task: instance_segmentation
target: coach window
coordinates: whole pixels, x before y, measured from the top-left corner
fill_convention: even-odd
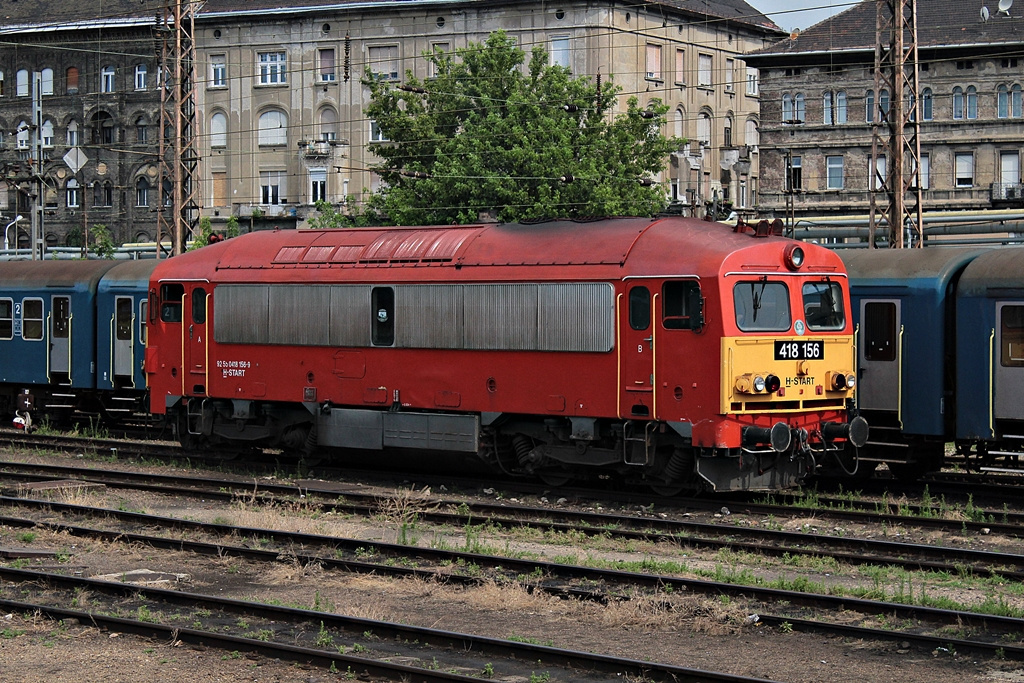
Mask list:
[[[193,291],[192,300],[192,322],[195,324],[205,324],[206,318],[207,292],[202,288],[197,288]]]
[[[629,293],[629,321],[632,329],[640,331],[645,330],[649,327],[651,318],[650,303],[651,297],[648,288],[644,286],[636,286],[631,289]]]
[[[163,322],[174,323],[180,323],[182,320],[182,301],[184,294],[184,287],[182,284],[172,283],[162,285],[160,293],[161,304],[160,311],[160,317]]]
[[[13,337],[13,299],[0,299],[0,340],[11,340]]]
[[[25,340],[43,340],[43,299],[23,299],[22,303],[23,311],[22,338]]]
[[[1006,305],[1001,308],[1000,314],[1001,336],[1001,365],[1008,367],[1024,367],[1024,306],[1014,305]]]
[[[147,319],[148,301],[142,300],[139,304],[140,308],[139,317],[139,342],[144,345],[147,341]]]
[[[864,304],[864,312],[862,326],[863,331],[864,357],[866,361],[894,361],[896,357],[897,332],[896,327],[896,305],[892,302],[870,302]]]
[[[664,284],[663,291],[663,328],[668,329],[682,329],[699,330],[701,326],[700,314],[701,300],[701,293],[699,283],[692,281],[669,281]]]
[[[839,283],[832,282],[827,279],[821,282],[809,282],[804,284],[802,292],[804,315],[808,329],[815,331],[834,330],[842,330],[845,325],[845,320],[842,289]]]
[[[394,342],[394,290],[389,287],[373,287],[371,296],[373,317],[372,326],[372,345],[377,346],[392,346]]]
[[[116,302],[115,321],[115,329],[116,339],[120,341],[131,340],[132,324],[133,300],[129,297],[118,297]]]
[[[52,315],[52,333],[54,338],[65,339],[69,338],[70,326],[70,299],[67,297],[53,297],[52,304],[53,308]]]
[[[734,302],[737,327],[743,331],[788,331],[791,326],[791,318],[788,289],[784,283],[768,281],[766,276],[758,280],[737,283],[734,288]]]

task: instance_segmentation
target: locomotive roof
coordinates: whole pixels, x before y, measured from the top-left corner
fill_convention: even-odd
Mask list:
[[[679,217],[660,218],[620,218],[581,222],[564,220],[533,224],[478,224],[446,226],[270,231],[248,234],[174,258],[156,272],[160,278],[211,278],[214,269],[221,280],[294,279],[297,268],[314,281],[319,270],[361,269],[360,277],[380,279],[385,268],[391,277],[399,277],[395,269],[417,268],[418,273],[402,273],[402,278],[451,278],[451,268],[459,269],[461,278],[472,279],[472,268],[515,267],[550,267],[570,278],[581,275],[566,268],[588,267],[594,277],[607,277],[609,268],[621,276],[621,269],[629,261],[629,274],[717,273],[728,256],[742,250],[747,258],[731,267],[756,265],[758,247],[783,239],[776,237],[757,238],[735,231],[729,225]],[[817,256],[829,265],[838,265],[838,257]],[[522,272],[524,278],[542,276],[538,271]],[[807,245],[808,253],[817,253],[818,248]]]
[[[1008,246],[991,250],[975,259],[966,269],[958,284],[958,294],[962,296],[987,297],[1014,296],[1019,297],[1024,295],[1024,247]]]
[[[974,248],[959,248],[930,247],[915,249],[871,249],[845,250],[838,252],[846,266],[851,283],[863,286],[884,286],[891,289],[918,287],[922,286],[944,288],[950,280],[978,255],[985,253],[986,249]]]
[[[99,279],[117,263],[109,260],[64,260],[60,261],[46,260],[36,261],[12,261],[0,263],[0,286],[5,290],[9,288],[26,289],[65,288],[80,288],[85,285],[94,290]]]

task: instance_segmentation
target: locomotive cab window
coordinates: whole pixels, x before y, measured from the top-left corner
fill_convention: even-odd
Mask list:
[[[13,337],[13,299],[0,299],[0,340],[11,340]]]
[[[197,288],[193,291],[192,300],[192,322],[198,325],[205,324],[207,315],[207,294],[204,288]]]
[[[371,295],[371,308],[373,316],[372,325],[372,345],[377,346],[392,346],[394,342],[394,290],[389,287],[373,287]]]
[[[845,327],[845,317],[842,288],[839,283],[826,280],[821,282],[808,282],[803,285],[802,294],[804,315],[808,329],[815,331],[840,330]]]
[[[864,304],[864,310],[862,328],[863,332],[864,358],[868,361],[894,361],[896,357],[897,338],[896,319],[896,304],[892,302],[869,302]]]
[[[769,282],[766,277],[757,280],[740,282],[735,285],[733,292],[737,327],[742,331],[748,332],[767,331],[788,331],[791,326],[791,317],[788,287],[782,282]]]
[[[636,286],[629,290],[629,309],[628,313],[630,326],[633,330],[641,331],[645,330],[649,327],[651,318],[651,305],[650,307],[651,296],[647,287],[643,286]]]
[[[680,329],[699,330],[702,325],[701,304],[701,293],[699,283],[692,281],[669,281],[664,284],[663,291],[663,302],[662,321],[664,329]]]
[[[1004,305],[1000,311],[1000,330],[1001,364],[1005,367],[1024,367],[1024,306],[1016,305]]]
[[[160,317],[163,322],[178,323],[182,322],[182,302],[184,295],[184,285],[176,283],[169,283],[161,286],[160,295],[161,304],[160,309]]]
[[[24,299],[22,303],[23,309],[22,339],[27,340],[43,340],[43,323],[44,319],[43,310],[43,300],[34,298],[32,299]]]

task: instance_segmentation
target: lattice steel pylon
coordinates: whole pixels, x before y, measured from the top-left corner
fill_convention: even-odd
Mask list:
[[[159,61],[161,65],[158,77],[162,82],[157,84],[161,92],[159,147],[159,207],[157,213],[157,257],[161,255],[160,243],[164,235],[170,234],[172,238],[172,255],[179,255],[183,250],[188,236],[195,233],[200,213],[200,187],[196,97],[194,23],[195,15],[203,3],[189,0],[173,0],[162,9],[160,26],[161,36]]]
[[[912,246],[923,247],[920,134],[919,113],[920,104],[916,0],[876,0],[877,7],[874,91],[877,105],[873,117],[871,165],[869,171],[870,220],[869,241],[872,248],[876,247],[876,232],[884,216],[888,232],[888,247],[899,248],[906,246],[905,229],[910,227]],[[879,158],[885,158],[884,178],[880,172]],[[883,93],[889,93],[888,103],[883,103]],[[882,199],[885,203],[885,210],[879,211]]]

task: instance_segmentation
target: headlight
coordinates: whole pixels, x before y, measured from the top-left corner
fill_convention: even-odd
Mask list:
[[[764,377],[760,376],[755,376],[753,383],[753,387],[756,392],[761,392],[765,390],[765,381]]]
[[[793,244],[789,244],[784,251],[784,260],[786,267],[790,270],[798,270],[804,264],[805,254],[801,246]]]
[[[855,376],[851,373],[852,374],[847,375],[846,382],[846,388],[852,390],[856,385],[856,380]]]
[[[831,380],[831,389],[836,391],[843,390],[847,387],[847,379],[845,375],[840,372],[832,375]]]

